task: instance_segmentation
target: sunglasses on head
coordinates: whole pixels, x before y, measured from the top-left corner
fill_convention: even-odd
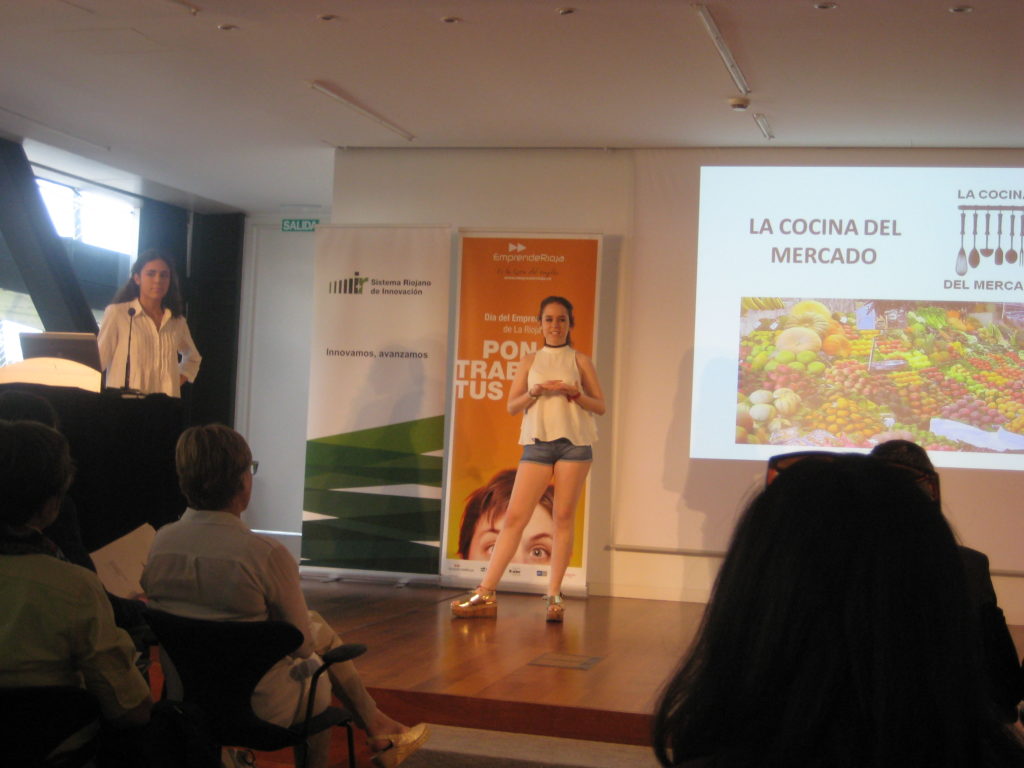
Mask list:
[[[826,463],[834,463],[838,457],[845,454],[822,451],[803,451],[773,456],[768,461],[766,473],[766,486],[771,484],[779,475],[796,464],[807,461],[816,461]],[[878,459],[887,465],[907,473],[923,492],[933,501],[939,501],[940,495],[938,476],[935,472],[884,459]]]

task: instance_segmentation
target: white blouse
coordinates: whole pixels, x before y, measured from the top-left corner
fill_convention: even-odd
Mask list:
[[[106,386],[120,388],[124,385],[124,376],[128,351],[129,329],[131,333],[131,362],[128,387],[147,393],[163,393],[173,397],[180,397],[180,375],[193,382],[201,364],[201,356],[195,346],[184,317],[173,317],[168,309],[164,310],[163,321],[159,329],[150,317],[145,314],[137,298],[130,302],[113,304],[106,307],[98,338],[101,365],[106,373]],[[134,317],[129,315],[130,307],[135,309]]]
[[[569,401],[564,394],[542,394],[524,412],[519,442],[524,445],[531,444],[536,440],[551,441],[561,438],[566,438],[575,445],[590,445],[598,440],[595,416],[575,402]],[[559,380],[572,384],[581,389],[581,379],[574,349],[566,345],[559,347],[542,347],[536,352],[528,376],[528,388],[548,380]]]

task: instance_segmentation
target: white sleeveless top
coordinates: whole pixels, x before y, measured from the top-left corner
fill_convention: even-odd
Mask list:
[[[563,395],[543,395],[533,401],[523,416],[519,444],[532,444],[534,440],[551,441],[561,438],[567,438],[575,445],[590,445],[598,440],[594,415]],[[581,380],[575,350],[566,344],[560,347],[541,347],[536,353],[528,375],[528,388],[548,380],[560,380],[581,388]]]

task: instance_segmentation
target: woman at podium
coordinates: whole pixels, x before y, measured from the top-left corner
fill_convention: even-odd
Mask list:
[[[133,265],[130,278],[114,297],[112,303],[106,307],[98,338],[101,365],[105,372],[106,386],[144,394],[163,393],[172,397],[180,397],[181,387],[186,381],[194,381],[200,366],[201,356],[195,346],[183,314],[183,305],[178,280],[171,261],[154,249],[142,254]]]

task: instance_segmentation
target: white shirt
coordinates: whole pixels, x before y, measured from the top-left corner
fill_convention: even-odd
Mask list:
[[[97,576],[79,566],[61,561],[49,554],[0,555],[0,671],[0,687],[80,685],[98,697],[104,717],[114,719],[139,706],[149,695],[148,685],[134,665],[135,647],[127,633],[115,625],[110,603]]]
[[[151,607],[180,616],[199,619],[241,621],[283,620],[292,624],[302,632],[305,641],[301,646],[271,668],[258,685],[252,700],[253,708],[260,717],[280,725],[292,724],[304,704],[306,663],[302,659],[311,657],[316,647],[306,603],[301,590],[297,563],[289,551],[277,541],[253,532],[236,516],[226,512],[197,510],[189,508],[179,521],[163,526],[155,536],[141,582]],[[317,693],[329,694],[329,686],[320,686]]]
[[[576,446],[592,445],[597,439],[597,428],[593,414],[567,399],[564,394],[543,394],[532,402],[523,415],[519,443],[525,445],[532,444],[534,440],[549,441],[566,438]],[[581,390],[581,379],[574,349],[567,345],[559,347],[541,347],[535,354],[528,376],[528,387],[550,380],[560,380],[573,385]]]
[[[144,393],[163,393],[173,397],[180,397],[180,375],[184,375],[189,381],[194,381],[201,362],[201,356],[195,346],[184,317],[173,317],[166,308],[160,329],[144,311],[136,298],[130,302],[107,305],[98,338],[101,366],[106,372],[106,386],[119,388],[123,386],[128,350],[129,329],[131,333],[131,362],[128,386]],[[135,308],[135,317],[129,315],[129,308]]]

